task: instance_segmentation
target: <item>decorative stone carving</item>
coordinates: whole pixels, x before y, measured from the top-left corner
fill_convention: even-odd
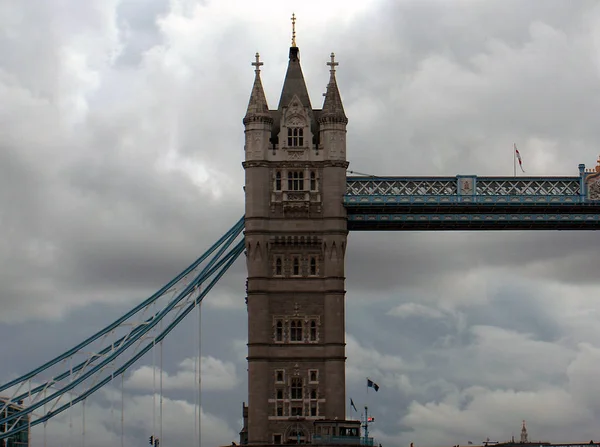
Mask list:
[[[290,201],[305,201],[305,193],[303,192],[288,192],[287,195],[287,200]]]
[[[595,178],[588,182],[588,199],[596,201],[596,200],[600,200],[600,176],[595,177]]]
[[[287,123],[288,127],[305,127],[306,124],[304,119],[298,115],[294,115],[289,119]]]
[[[288,151],[288,159],[291,160],[300,160],[304,159],[304,151]]]

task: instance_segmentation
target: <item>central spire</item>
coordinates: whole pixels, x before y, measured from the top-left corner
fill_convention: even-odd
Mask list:
[[[278,108],[280,110],[289,105],[294,95],[297,95],[303,106],[306,107],[311,108],[310,100],[300,64],[299,55],[299,49],[296,42],[296,30],[295,26],[296,22],[296,17],[293,13],[291,18],[292,24],[292,46],[290,47],[288,68],[286,74]]]

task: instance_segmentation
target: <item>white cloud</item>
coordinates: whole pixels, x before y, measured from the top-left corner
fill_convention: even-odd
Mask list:
[[[435,319],[444,317],[444,314],[440,310],[436,309],[417,303],[404,303],[390,310],[387,314],[393,316],[401,318],[419,317],[424,318],[433,318]]]
[[[194,405],[182,400],[176,400],[163,397],[162,428],[160,422],[159,399],[150,395],[136,396],[127,395],[124,401],[123,423],[124,427],[124,446],[141,447],[148,445],[148,437],[154,433],[157,437],[162,432],[161,445],[194,445],[198,417],[197,409]],[[39,426],[32,430],[32,439],[35,445],[47,445],[47,447],[61,447],[65,445],[80,445],[85,439],[85,445],[91,447],[100,447],[108,445],[121,445],[121,404],[120,391],[114,391],[109,394],[116,398],[110,407],[100,405],[92,401],[86,403],[84,424],[84,413],[81,406],[75,406],[72,415],[66,412],[51,421],[46,428],[46,442],[44,442],[44,428]],[[203,445],[222,445],[238,439],[235,431],[223,420],[202,410],[201,415],[201,432]]]
[[[230,390],[236,387],[239,381],[237,377],[235,365],[230,362],[225,362],[210,356],[202,356],[201,367],[201,384],[202,390],[211,391],[221,391]],[[196,389],[198,385],[198,365],[197,358],[187,358],[179,364],[179,368],[176,373],[172,375],[165,371],[162,374],[162,385],[164,390],[186,390],[190,391]],[[158,390],[160,382],[160,368],[154,368],[151,366],[143,366],[133,371],[127,382],[127,387],[146,390]]]

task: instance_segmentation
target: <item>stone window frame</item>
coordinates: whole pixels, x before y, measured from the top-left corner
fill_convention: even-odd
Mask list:
[[[291,147],[298,148],[304,147],[304,126],[291,126],[287,128],[287,147]]]
[[[276,384],[285,384],[285,369],[278,369],[274,371],[274,376],[275,376],[274,380]],[[281,375],[281,380],[278,380],[279,376],[280,373]]]
[[[308,372],[308,383],[311,384],[318,384],[319,382],[319,370],[317,369],[309,369]],[[313,374],[315,378],[313,381]]]
[[[272,339],[274,344],[318,344],[320,341],[320,335],[321,317],[318,315],[301,315],[296,313],[291,315],[274,315],[272,322]],[[298,331],[298,324],[301,326]]]
[[[275,319],[274,324],[274,333],[273,335],[275,343],[285,343],[286,339],[285,323],[284,319],[278,318],[280,319]]]
[[[275,391],[275,400],[279,402],[283,402],[285,399],[285,391],[284,387],[280,386],[276,386]]]
[[[291,257],[291,261],[290,276],[293,277],[302,277],[302,256],[299,254],[292,254]],[[297,271],[296,269],[297,266]]]
[[[293,401],[295,402],[290,402],[289,409],[290,407],[290,411],[289,413],[290,417],[299,417],[304,416],[304,403],[299,401]],[[294,410],[299,410],[299,415],[297,411]]]
[[[289,323],[289,343],[294,344],[301,343],[305,343],[305,322],[302,318],[298,316],[299,317],[294,317],[290,318]],[[301,325],[298,327],[297,325]]]
[[[282,191],[283,179],[282,172],[279,168],[275,171],[274,178],[274,184],[273,186],[275,191],[279,192]]]
[[[320,335],[320,316],[308,316],[305,326],[307,331],[306,335],[306,339],[308,343],[319,343]],[[313,328],[314,330],[314,338],[313,335]]]
[[[313,169],[312,168],[309,172],[309,190],[312,192],[318,192],[319,188],[319,180],[318,171]]]
[[[320,274],[320,262],[319,255],[317,254],[309,254],[308,257],[308,276],[311,277],[318,277]],[[314,269],[313,271],[313,267],[314,265]]]
[[[286,191],[298,192],[302,192],[306,190],[305,187],[305,179],[306,181],[305,174],[306,174],[304,169],[299,168],[297,169],[287,169],[287,187]]]
[[[284,277],[285,275],[285,258],[283,254],[277,254],[273,256],[273,276],[276,277]],[[277,270],[279,266],[280,270]]]
[[[300,402],[304,401],[304,391],[305,385],[304,381],[302,377],[295,376],[290,379],[289,393],[289,397],[290,401],[296,401]],[[298,387],[298,383],[300,384]]]

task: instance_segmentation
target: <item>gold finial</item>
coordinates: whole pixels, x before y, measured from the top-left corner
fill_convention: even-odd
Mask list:
[[[256,74],[260,73],[260,66],[264,65],[263,62],[260,62],[260,56],[258,52],[255,55],[255,63],[254,61],[251,65],[256,67],[255,70]]]
[[[292,24],[292,47],[296,47],[296,35],[295,24],[296,20],[295,13],[293,13],[291,18]]]
[[[330,71],[331,73],[335,73],[335,67],[339,65],[339,63],[337,62],[335,62],[335,54],[332,52],[330,55],[330,57],[331,61],[326,64],[329,66],[330,66]]]

